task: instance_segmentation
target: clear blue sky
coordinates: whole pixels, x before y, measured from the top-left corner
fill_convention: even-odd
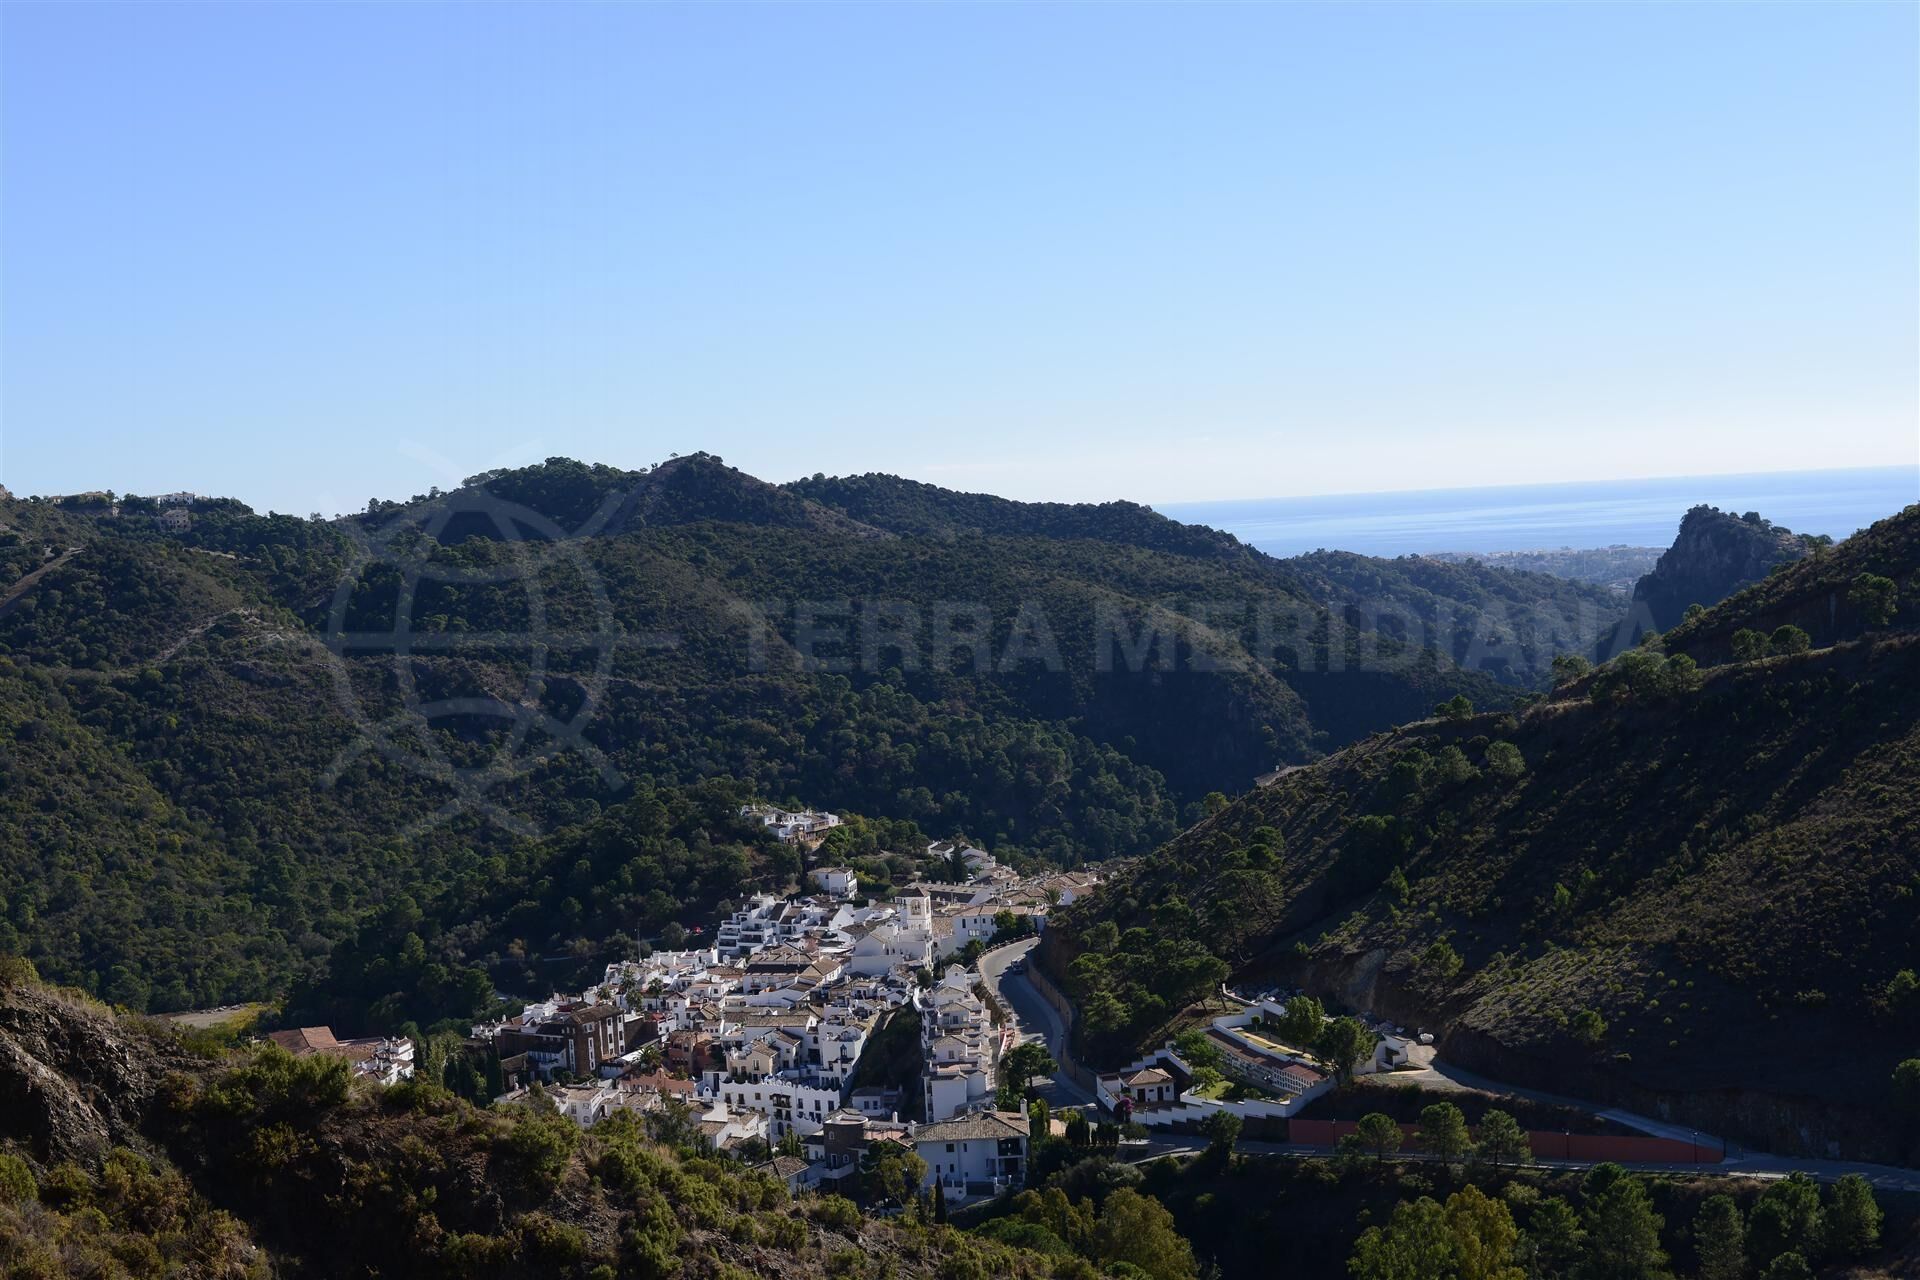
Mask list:
[[[769,6],[243,5],[4,5],[0,174],[0,480],[18,492],[202,490],[294,512],[345,510],[499,464],[562,454],[632,466],[702,447],[768,479],[877,469],[1025,498],[1179,500],[1906,462],[1920,449],[1920,40],[1914,5]]]

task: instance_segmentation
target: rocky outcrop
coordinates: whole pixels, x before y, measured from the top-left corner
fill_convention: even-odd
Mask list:
[[[173,1046],[128,1028],[99,1006],[50,988],[24,984],[8,990],[0,1001],[0,1140],[18,1140],[42,1162],[95,1160],[112,1146],[142,1146],[140,1131],[162,1080],[171,1070],[204,1068],[205,1064],[180,1054]]]
[[[1777,565],[1799,559],[1808,552],[1809,539],[1768,522],[1754,512],[1740,517],[1703,504],[1687,511],[1673,545],[1660,558],[1653,571],[1640,579],[1633,592],[1633,615],[1627,625],[1642,630],[1666,631],[1681,621],[1690,605],[1711,606],[1766,576]]]

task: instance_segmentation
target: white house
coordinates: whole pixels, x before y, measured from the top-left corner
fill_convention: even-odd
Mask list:
[[[845,932],[854,940],[846,964],[850,973],[868,977],[879,977],[899,968],[914,970],[930,967],[934,960],[935,934],[930,900],[923,896],[897,898],[890,914],[876,917],[869,923],[848,926]]]
[[[824,892],[842,898],[853,898],[858,892],[858,877],[853,869],[845,866],[815,867],[809,874],[810,879]]]
[[[703,1095],[717,1099],[725,1106],[759,1113],[767,1118],[770,1140],[776,1142],[791,1132],[803,1136],[819,1132],[826,1118],[841,1108],[843,1100],[841,1089],[823,1083],[773,1076],[754,1081],[741,1080],[709,1073],[709,1083],[703,1085]]]
[[[1090,891],[1100,883],[1098,873],[1084,870],[1058,873],[1045,878],[1040,883],[1039,888],[1042,893],[1052,895],[1061,906],[1071,905],[1076,899]]]
[[[304,1027],[298,1029],[270,1032],[267,1038],[296,1057],[318,1054],[346,1059],[356,1075],[390,1085],[412,1077],[414,1068],[414,1044],[409,1038],[376,1036],[338,1040],[329,1027]]]
[[[959,905],[943,909],[942,914],[951,922],[952,932],[940,938],[939,951],[943,958],[964,949],[968,943],[977,940],[985,943],[996,931],[994,922],[999,906],[997,899],[991,899],[981,904]]]
[[[948,1203],[992,1195],[1020,1186],[1025,1182],[1030,1128],[1027,1115],[1015,1112],[980,1111],[952,1119],[913,1126],[909,1136],[917,1153],[928,1167],[924,1186],[929,1190],[939,1183]]]
[[[992,855],[973,846],[947,841],[934,841],[927,846],[927,856],[934,859],[949,860],[958,853],[970,877],[977,878],[995,869],[999,865]]]
[[[560,1113],[584,1129],[603,1119],[616,1107],[622,1105],[622,1093],[610,1083],[599,1082],[591,1084],[556,1085],[546,1091]]]
[[[931,989],[915,997],[920,1017],[924,1066],[923,1071],[924,1115],[931,1121],[943,1120],[989,1105],[994,1091],[992,1076],[997,1057],[998,1038],[987,1010],[973,989],[979,975],[955,964]]]
[[[1120,1083],[1125,1094],[1138,1106],[1160,1105],[1176,1100],[1178,1096],[1178,1088],[1172,1075],[1164,1069],[1155,1065],[1123,1076]]]
[[[751,1141],[771,1143],[771,1126],[768,1116],[758,1111],[728,1105],[723,1101],[715,1100],[704,1113],[695,1119],[704,1144],[717,1153],[724,1153]]]
[[[796,812],[785,811],[769,805],[746,805],[741,808],[740,815],[744,820],[760,823],[779,839],[785,841],[796,841],[806,837],[821,835],[841,824],[841,818],[829,812],[808,810]]]
[[[843,1086],[850,1082],[859,1059],[868,1041],[872,1021],[849,1020],[823,1021],[816,1030],[816,1059],[818,1075]]]

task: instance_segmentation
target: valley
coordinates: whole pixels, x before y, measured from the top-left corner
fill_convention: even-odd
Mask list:
[[[1650,1229],[1676,1257],[1715,1185],[1753,1214],[1785,1195],[1888,1197],[1887,1249],[1908,1248],[1919,1190],[1903,1103],[1914,856],[1899,780],[1913,772],[1917,508],[1843,541],[1731,566],[1720,539],[1789,536],[1703,508],[1634,593],[1486,564],[1322,553],[1281,561],[1133,505],[1018,504],[875,476],[772,487],[698,454],[638,474],[556,460],[325,525],[197,499],[169,532],[140,510],[13,500],[7,549],[22,567],[1,625],[9,836],[0,943],[32,965],[10,996],[16,1035],[45,1019],[240,1006],[124,1032],[218,1091],[229,1073],[346,1070],[317,1111],[258,1103],[320,1133],[341,1123],[390,1176],[397,1105],[463,1131],[508,1115],[466,1178],[511,1179],[516,1144],[553,1146],[552,1183],[500,1185],[527,1207],[469,1224],[504,1259],[541,1257],[530,1206],[611,1184],[602,1154],[634,1141],[689,1159],[670,1198],[709,1182],[908,1261],[941,1240],[999,1274],[1109,1273],[1128,1253],[1070,1214],[1134,1211],[1113,1189],[1136,1186],[1166,1280],[1240,1253],[1203,1205],[1245,1176],[1274,1178],[1273,1214],[1336,1187],[1391,1212],[1438,1179],[1452,1203],[1504,1185],[1516,1238],[1545,1240],[1553,1203],[1612,1213],[1574,1183],[1619,1167],[1665,1205]],[[51,1129],[15,1131],[42,1177],[103,1139],[190,1180],[290,1258],[314,1246],[230,1180],[247,1165],[157,1103],[102,1117],[74,1101]],[[1519,1154],[1460,1162],[1434,1134],[1442,1113],[1464,1116],[1464,1152],[1518,1120]],[[1369,1176],[1349,1136],[1395,1112],[1405,1148]],[[614,1258],[626,1250],[564,1210],[570,1256]],[[1348,1225],[1312,1245],[1331,1265],[1372,1248]],[[1662,593],[1698,594],[1662,633],[1645,625]],[[769,1219],[757,1232],[807,1251],[840,1247]],[[999,1150],[976,1167],[945,1148],[987,1137]],[[679,1205],[680,1240],[700,1241],[699,1210]],[[16,1065],[54,1052],[26,1039]]]

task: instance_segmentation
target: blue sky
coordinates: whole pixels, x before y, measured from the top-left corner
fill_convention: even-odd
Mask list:
[[[769,479],[876,469],[1024,498],[1184,500],[1911,462],[1920,448],[1920,40],[1914,5],[633,6],[279,5],[7,5],[0,12],[0,480],[18,492],[200,490],[295,512],[344,510],[497,465],[562,454],[632,466],[702,447]]]

